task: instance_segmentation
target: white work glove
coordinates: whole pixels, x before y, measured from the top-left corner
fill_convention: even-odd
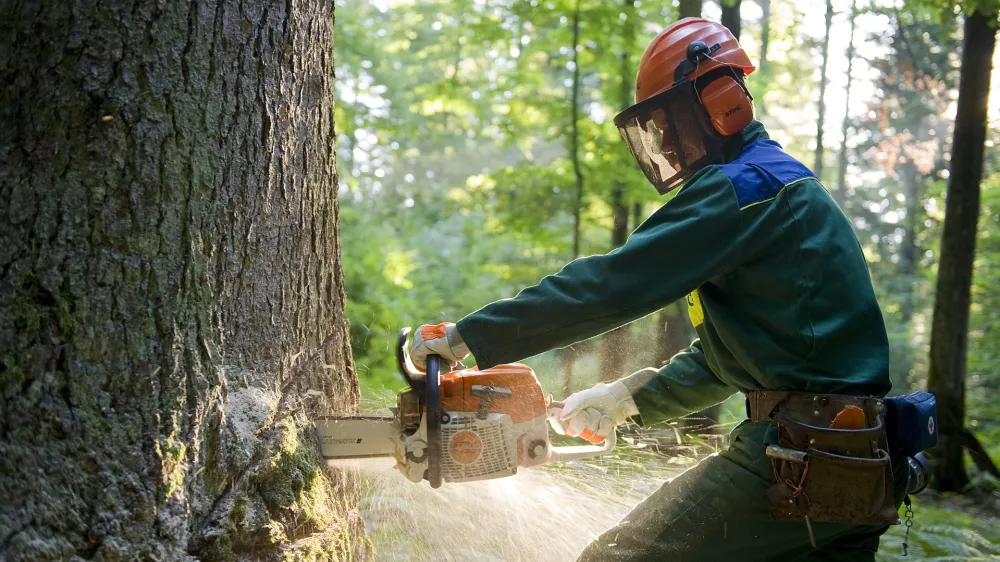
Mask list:
[[[426,360],[428,355],[435,354],[439,355],[449,364],[457,363],[469,355],[469,349],[465,344],[454,323],[446,322],[441,324],[431,325],[421,325],[413,335],[410,353],[411,361],[422,371],[426,371]]]
[[[598,445],[614,430],[615,426],[625,423],[628,418],[638,414],[638,410],[628,388],[620,380],[610,384],[600,383],[589,389],[575,393],[565,399],[562,410],[548,419],[555,431],[560,434],[580,437]]]

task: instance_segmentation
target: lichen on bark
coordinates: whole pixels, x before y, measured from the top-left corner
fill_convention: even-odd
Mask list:
[[[333,119],[333,3],[291,1],[91,2],[24,3],[4,0],[0,25],[0,455],[0,557],[9,560],[117,559],[366,558],[363,526],[353,509],[356,488],[347,476],[324,472],[307,416],[318,407],[345,412],[356,409],[358,390],[348,341],[340,257]],[[231,405],[250,396],[261,398],[249,413]],[[300,399],[304,390],[317,390],[321,401]]]

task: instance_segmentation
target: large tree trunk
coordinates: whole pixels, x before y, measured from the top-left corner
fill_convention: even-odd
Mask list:
[[[721,0],[721,23],[731,31],[738,41],[741,33],[741,17],[740,13],[741,5],[741,0]]]
[[[122,559],[264,559],[314,550],[330,557],[365,556],[362,524],[348,511],[356,499],[347,478],[325,472],[305,413],[321,406],[351,412],[359,394],[347,336],[338,239],[333,113],[333,4],[259,1],[160,3],[132,2],[4,3],[0,25],[0,331],[0,560]]]
[[[937,396],[940,438],[935,456],[934,478],[937,488],[943,491],[959,490],[969,482],[963,461],[963,440],[966,356],[970,295],[978,216],[991,68],[996,39],[996,28],[992,26],[998,15],[995,7],[989,14],[975,13],[967,16],[965,21],[960,79],[949,182],[946,197],[946,214],[942,234],[931,336],[928,390]]]
[[[833,13],[832,0],[827,0],[826,6],[825,33],[822,48],[822,63],[820,69],[820,76],[818,110],[816,145],[813,172],[818,178],[822,178],[823,156],[824,149],[823,142],[823,131],[826,111],[825,98],[827,82],[827,65],[829,57],[829,42]]]

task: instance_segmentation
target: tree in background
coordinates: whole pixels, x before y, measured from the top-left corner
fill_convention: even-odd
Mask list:
[[[768,50],[770,42],[770,22],[771,0],[757,0],[761,10],[760,33],[760,54],[756,73],[759,77],[763,77],[766,81],[770,75],[770,68],[768,62]],[[767,114],[766,108],[762,95],[754,101],[755,109],[758,115],[762,116]]]
[[[854,41],[858,13],[857,0],[852,0],[852,8],[850,14],[850,26],[849,41],[846,53],[848,64],[846,73],[847,79],[845,97],[844,114],[841,131],[842,141],[838,156],[838,165],[836,185],[832,195],[842,209],[846,201],[846,186],[848,155],[848,138],[851,121],[850,115],[851,93],[851,88],[853,84],[853,77],[852,73],[855,54]]]
[[[931,299],[926,273],[933,263],[938,232],[938,200],[947,171],[946,144],[951,128],[948,107],[955,102],[958,69],[954,53],[961,49],[955,17],[935,18],[924,9],[891,8],[872,11],[885,18],[891,31],[872,38],[874,48],[888,51],[870,64],[878,73],[873,84],[881,95],[871,102],[853,130],[858,144],[848,148],[848,162],[854,182],[847,181],[839,197],[845,212],[853,219],[858,236],[868,247],[869,267],[876,285],[888,332],[892,356],[890,371],[895,393],[922,386],[926,363],[915,351],[926,344],[918,327],[930,313]],[[881,175],[867,182],[859,181],[859,174]]]
[[[827,85],[827,68],[829,57],[829,43],[832,24],[833,12],[832,0],[826,0],[825,31],[821,50],[822,56],[822,62],[820,68],[820,74],[816,142],[813,172],[818,178],[822,178],[823,156],[824,149],[823,140],[823,131],[826,109],[825,100]]]
[[[963,453],[966,448],[982,451],[974,436],[965,426],[965,379],[970,297],[978,218],[980,209],[980,186],[983,170],[983,153],[986,136],[986,120],[993,56],[996,40],[997,2],[985,2],[966,7],[960,80],[946,209],[941,244],[930,345],[930,361],[928,375],[928,390],[937,396],[940,438],[935,457],[934,477],[937,488],[943,491],[961,490],[968,482]]]
[[[618,102],[621,109],[627,108],[633,101],[633,86],[635,78],[635,67],[632,62],[636,52],[636,19],[634,0],[623,0],[621,8],[621,41]],[[599,379],[603,381],[613,381],[625,374],[623,369],[630,346],[628,325],[604,334],[601,344],[600,353]],[[628,203],[626,199],[627,182],[622,178],[616,178],[613,182],[610,203],[613,220],[611,235],[611,249],[618,248],[624,244],[628,235]]]
[[[665,365],[673,355],[688,347],[695,336],[694,331],[690,324],[682,302],[678,301],[665,307],[657,315],[656,332],[657,336],[653,364],[656,368]],[[701,17],[703,6],[701,0],[681,0],[679,7],[678,19],[689,17]]]
[[[721,23],[731,31],[738,41],[741,34],[741,0],[721,0]]]
[[[570,106],[571,123],[569,144],[570,158],[573,168],[575,183],[575,196],[573,208],[573,234],[572,259],[577,259],[580,255],[581,216],[584,204],[584,180],[581,168],[579,144],[579,120],[580,76],[579,53],[582,48],[580,41],[580,6],[581,0],[575,0],[572,18],[573,22],[572,29],[571,56],[572,76],[571,81],[572,85]],[[567,396],[573,392],[573,376],[577,354],[572,345],[562,350],[563,364],[563,391]]]
[[[720,433],[719,428],[721,405],[718,404],[692,414],[685,419],[684,428],[690,432],[696,431],[703,434],[713,434]],[[729,29],[738,40],[741,32],[740,0],[731,1],[723,0],[722,4],[721,23]],[[687,334],[687,338],[682,347],[673,349],[674,354],[689,345],[695,335],[693,329],[684,324]],[[678,308],[682,307],[681,302],[673,305]],[[674,330],[680,331],[680,327],[675,327]]]
[[[152,5],[142,2],[5,6],[0,28],[0,111],[5,125],[0,133],[0,351],[0,474],[2,558],[23,560],[116,559],[210,560],[365,557],[362,522],[349,512],[357,498],[349,479],[326,473],[306,414],[320,410],[352,411],[359,400],[347,331],[339,242],[333,101],[333,3],[280,4],[246,1]]]

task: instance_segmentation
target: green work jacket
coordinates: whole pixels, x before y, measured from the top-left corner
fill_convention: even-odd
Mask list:
[[[595,336],[649,314],[684,297],[699,338],[660,369],[645,369],[624,378],[645,424],[675,418],[714,405],[738,391],[781,389],[821,393],[884,396],[890,388],[888,339],[863,252],[847,218],[811,172],[769,139],[762,125],[755,121],[728,144],[723,164],[711,165],[695,173],[675,195],[635,230],[623,246],[607,254],[580,258],[513,297],[490,304],[460,320],[456,326],[481,368],[511,362]]]

